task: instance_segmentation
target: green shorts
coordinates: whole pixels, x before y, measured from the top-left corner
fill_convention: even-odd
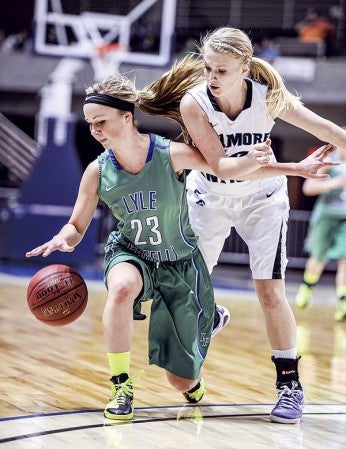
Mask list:
[[[316,260],[320,262],[324,262],[328,260],[335,260],[346,259],[346,219],[337,218],[321,215],[317,218],[312,217],[310,223],[305,246],[305,251]]]
[[[214,318],[214,294],[209,273],[201,253],[197,249],[191,258],[175,262],[165,262],[157,264],[145,261],[124,249],[121,245],[115,244],[110,247],[106,247],[105,264],[105,282],[109,271],[112,266],[121,262],[132,262],[141,270],[143,278],[143,289],[134,309],[134,318],[139,317],[141,301],[152,300],[149,329],[149,363],[157,365],[175,375],[188,379],[196,379],[206,356],[210,344]]]

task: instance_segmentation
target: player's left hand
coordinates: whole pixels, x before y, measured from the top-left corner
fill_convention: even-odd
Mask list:
[[[323,146],[314,151],[314,152],[298,163],[298,167],[299,175],[306,178],[329,178],[329,175],[322,170],[333,166],[340,165],[340,162],[326,160],[327,157],[336,150],[336,146],[331,144],[327,144]]]

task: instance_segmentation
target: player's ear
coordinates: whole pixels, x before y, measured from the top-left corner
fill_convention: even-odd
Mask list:
[[[250,64],[248,63],[244,63],[242,69],[242,73],[244,76],[248,76],[248,75],[250,72]]]
[[[123,116],[127,122],[132,122],[133,118],[133,114],[129,111],[125,111],[127,112],[124,112]]]

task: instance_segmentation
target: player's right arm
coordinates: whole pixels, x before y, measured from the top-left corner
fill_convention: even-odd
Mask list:
[[[270,139],[263,143],[254,146],[253,148],[246,156],[238,158],[230,158],[226,157],[221,143],[216,133],[209,122],[206,114],[197,102],[188,92],[181,100],[180,111],[186,127],[194,143],[211,169],[211,171],[207,169],[201,170],[216,175],[224,180],[232,179],[247,180],[272,177],[281,175],[294,176],[300,176],[306,178],[325,178],[329,176],[325,173],[321,173],[321,168],[335,165],[339,165],[332,162],[324,161],[326,157],[335,150],[335,146],[331,145],[326,145],[316,150],[314,154],[304,159],[298,163],[289,162],[285,163],[274,162],[270,162],[269,158],[268,149],[271,143]],[[260,149],[262,149],[262,157]]]
[[[99,198],[97,193],[98,181],[98,166],[97,159],[88,165],[82,177],[77,198],[70,218],[67,224],[62,227],[58,234],[54,236],[51,240],[27,252],[25,257],[29,257],[41,255],[45,258],[54,251],[58,250],[64,252],[72,252],[82,239],[91,222],[98,203]]]
[[[245,156],[237,158],[231,158],[225,157],[225,152],[217,134],[209,122],[206,113],[192,96],[187,93],[182,99],[180,105],[180,112],[187,130],[191,138],[195,145],[202,154],[207,163],[212,170],[212,173],[222,179],[238,179],[256,170],[262,165],[266,165],[269,161],[269,155],[265,149],[263,153],[255,149],[251,151]]]

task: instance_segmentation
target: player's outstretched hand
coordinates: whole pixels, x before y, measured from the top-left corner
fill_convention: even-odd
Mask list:
[[[322,169],[327,169],[332,166],[340,165],[340,162],[334,162],[330,160],[326,160],[327,157],[336,150],[336,146],[331,144],[327,144],[314,151],[314,152],[298,163],[298,167],[299,175],[305,178],[327,178],[330,176]]]
[[[45,257],[49,256],[52,252],[56,251],[67,252],[72,252],[75,248],[68,245],[65,239],[58,235],[56,235],[49,241],[35,248],[30,251],[26,252],[26,257],[31,257],[41,255]]]

